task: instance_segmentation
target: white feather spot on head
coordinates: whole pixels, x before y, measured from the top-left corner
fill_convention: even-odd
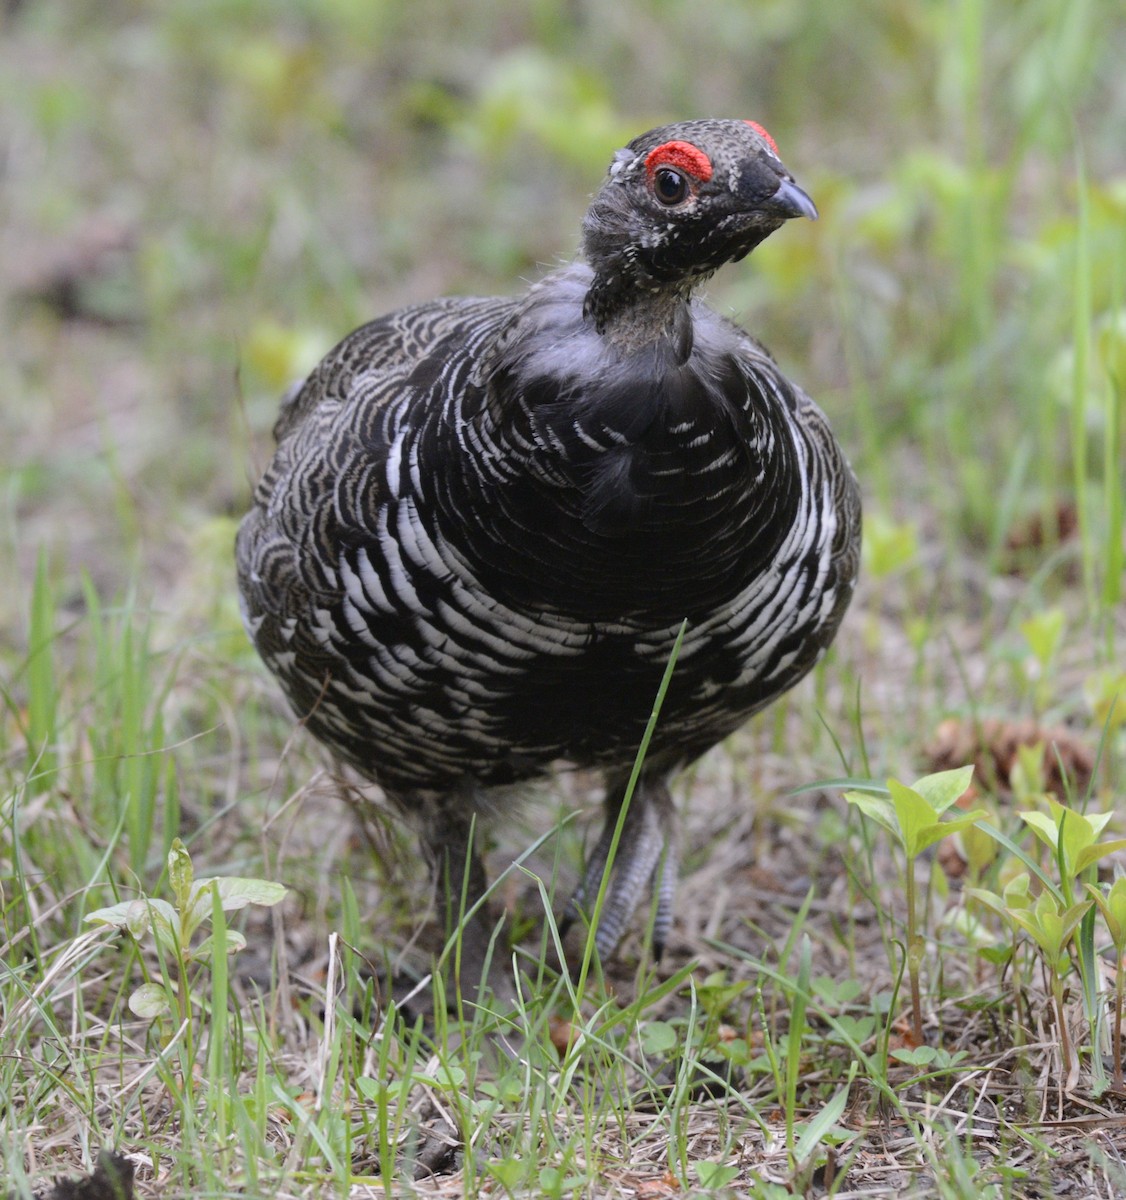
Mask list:
[[[612,179],[617,177],[625,166],[630,162],[634,160],[636,156],[634,152],[627,148],[623,148],[616,151],[609,167],[609,175]]]

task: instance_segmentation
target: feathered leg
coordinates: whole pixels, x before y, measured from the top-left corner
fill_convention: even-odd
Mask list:
[[[659,959],[670,929],[678,865],[675,832],[675,809],[664,777],[641,777],[634,791],[619,840],[595,938],[600,957],[607,958],[618,943],[648,884],[654,884],[657,895],[657,907],[653,933],[653,948]],[[590,915],[605,871],[628,780],[608,780],[603,831],[586,864],[584,875],[564,911],[563,924],[567,928],[581,912]]]
[[[472,805],[458,797],[433,808],[423,828],[423,839],[434,865],[438,904],[447,940],[458,937],[446,959],[447,992],[452,1000],[456,990],[463,998],[474,999],[486,983],[499,996],[512,996],[513,985],[505,966],[504,937],[494,937],[494,925],[483,902],[487,889],[486,875],[480,851],[483,835],[480,822],[474,818]]]

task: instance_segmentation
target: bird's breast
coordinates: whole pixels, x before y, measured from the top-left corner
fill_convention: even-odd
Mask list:
[[[426,475],[436,481],[432,510],[443,538],[459,546],[482,587],[507,605],[566,614],[585,621],[643,620],[657,626],[725,608],[756,574],[767,569],[798,509],[800,484],[791,432],[748,403],[746,379],[733,367],[628,370],[612,362],[602,373],[576,369],[561,376],[554,357],[539,373],[528,363],[493,382],[506,393],[506,404],[481,405],[461,429],[436,430],[428,452],[442,461],[442,471]],[[439,443],[456,431],[458,453],[441,455]]]

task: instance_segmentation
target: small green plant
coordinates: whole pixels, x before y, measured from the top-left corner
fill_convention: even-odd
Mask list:
[[[1052,852],[1064,896],[1068,902],[1072,902],[1074,882],[1086,873],[1091,873],[1096,863],[1105,856],[1126,847],[1126,838],[1102,843],[1097,840],[1105,829],[1113,814],[1109,812],[1083,814],[1062,804],[1049,795],[1045,795],[1044,800],[1049,810],[1047,814],[1037,811],[1022,811],[1018,814],[1037,836]]]
[[[1114,1084],[1119,1091],[1123,1090],[1122,1041],[1122,1024],[1124,995],[1126,991],[1126,889],[1126,876],[1120,876],[1105,893],[1097,887],[1089,883],[1085,885],[1102,916],[1111,938],[1115,955],[1114,1019],[1112,1041]]]
[[[1082,814],[1046,795],[1042,798],[1049,811],[1027,810],[1017,814],[1050,851],[1059,885],[1029,857],[993,830],[994,836],[1014,850],[1039,879],[1043,890],[1034,897],[1029,872],[1023,872],[1011,880],[1001,896],[983,888],[967,888],[967,894],[984,903],[1029,937],[1039,953],[1048,976],[1059,1033],[1062,1064],[1069,1090],[1078,1078],[1079,1062],[1071,1040],[1064,1009],[1064,981],[1072,968],[1072,947],[1077,931],[1081,931],[1078,959],[1084,977],[1088,1016],[1093,1024],[1097,1019],[1097,1004],[1093,983],[1094,961],[1093,928],[1084,919],[1096,900],[1078,897],[1075,883],[1094,884],[1095,865],[1102,858],[1126,846],[1126,839],[1098,842],[1111,817],[1111,812]]]
[[[1003,898],[981,889],[972,889],[972,894],[988,905],[1029,936],[1037,948],[1049,978],[1059,1037],[1062,1065],[1068,1090],[1073,1087],[1078,1076],[1079,1065],[1069,1032],[1064,1005],[1064,981],[1071,969],[1070,946],[1075,933],[1092,902],[1088,899],[1068,906],[1053,889],[1044,889],[1036,899],[1032,900],[1029,875],[1022,873],[1007,887]]]
[[[1039,711],[1047,707],[1051,700],[1052,692],[1051,686],[1052,670],[1063,636],[1065,625],[1065,613],[1058,605],[1033,614],[1020,623],[1020,631],[1030,652],[1030,656],[1024,663],[1025,675],[1032,688],[1035,707]]]
[[[918,561],[919,545],[918,531],[912,521],[897,521],[878,511],[866,518],[863,539],[864,566],[866,571],[877,579],[882,580]]]
[[[1110,666],[1094,672],[1083,680],[1083,691],[1086,702],[1096,723],[1112,733],[1126,724],[1126,671]]]
[[[172,903],[156,897],[142,896],[91,912],[85,917],[89,924],[114,927],[129,933],[138,944],[151,934],[159,957],[162,979],[145,982],[131,993],[128,1002],[130,1010],[142,1018],[157,1019],[174,1012],[185,1028],[189,1047],[192,1042],[192,982],[193,974],[210,969],[214,955],[220,948],[227,956],[243,949],[246,943],[242,933],[225,928],[217,932],[221,946],[211,934],[193,945],[194,935],[214,921],[217,907],[222,915],[255,904],[271,906],[283,899],[287,890],[283,885],[265,880],[239,877],[211,877],[195,879],[191,857],[184,843],[176,837],[167,855],[168,875],[174,898]]]
[[[739,1167],[720,1163],[709,1160],[698,1160],[692,1165],[702,1190],[713,1191],[726,1187],[734,1181],[739,1175]]]
[[[972,765],[922,777],[909,787],[892,778],[888,779],[886,789],[854,790],[845,793],[845,799],[887,831],[905,852],[907,869],[906,892],[907,913],[906,958],[911,995],[913,1034],[917,1045],[923,1042],[921,990],[919,977],[925,946],[923,936],[918,926],[916,888],[913,873],[913,862],[929,847],[943,838],[968,827],[986,814],[981,808],[949,820],[942,820],[943,814],[966,792],[972,777]]]

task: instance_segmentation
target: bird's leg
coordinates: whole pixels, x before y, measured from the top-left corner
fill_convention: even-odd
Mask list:
[[[657,905],[652,944],[659,958],[671,926],[678,862],[675,840],[675,812],[665,779],[641,776],[635,788],[621,833],[594,940],[600,956],[605,958],[614,950],[646,887],[651,881],[656,887]],[[602,881],[624,798],[626,785],[619,780],[607,786],[605,827],[587,862],[584,874],[564,912],[563,924],[568,927],[581,912],[590,913]]]
[[[424,837],[436,868],[437,895],[447,941],[457,938],[449,953],[448,993],[453,1000],[456,992],[471,1000],[487,984],[499,995],[511,995],[512,979],[505,980],[502,943],[494,939],[493,927],[483,900],[487,890],[486,874],[480,852],[481,828],[469,804],[442,805],[427,824]]]
[[[679,850],[675,834],[675,812],[666,789],[665,794],[668,805],[668,831],[665,838],[663,859],[658,863],[656,882],[657,901],[652,936],[652,944],[655,959],[659,961],[662,957],[672,927],[674,902],[679,876]]]

